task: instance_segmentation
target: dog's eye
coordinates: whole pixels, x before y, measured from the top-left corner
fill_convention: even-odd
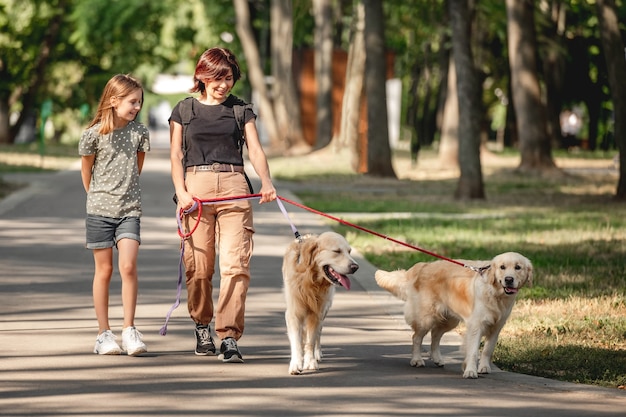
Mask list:
[[[341,254],[341,249],[336,249],[332,252],[339,254]]]
[[[506,268],[506,266],[502,264],[501,266],[500,264],[500,269],[503,270],[507,269]]]
[[[516,270],[520,270],[522,269],[521,265],[516,264],[515,267]]]

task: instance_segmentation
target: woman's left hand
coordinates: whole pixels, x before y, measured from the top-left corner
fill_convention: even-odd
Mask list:
[[[260,204],[273,201],[277,199],[277,194],[275,189],[272,183],[268,183],[270,184],[266,184],[262,185],[260,192],[261,196],[259,203]]]

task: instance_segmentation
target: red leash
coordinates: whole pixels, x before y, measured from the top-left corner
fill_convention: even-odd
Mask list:
[[[229,201],[253,199],[261,197],[261,194],[244,195],[203,200],[194,197],[194,204],[187,210],[180,209],[177,215],[178,229],[178,233],[181,238],[181,254],[179,262],[179,274],[177,287],[177,295],[176,300],[166,315],[165,323],[160,330],[161,335],[166,335],[168,322],[173,311],[179,306],[180,302],[184,267],[183,269],[184,240],[190,237],[198,227],[201,217],[203,205]],[[392,238],[377,232],[373,231],[320,211],[314,209],[299,203],[292,201],[281,196],[277,196],[277,202],[286,219],[291,223],[291,227],[297,239],[300,235],[291,221],[281,201],[281,200],[292,205],[322,216],[326,217],[342,224],[379,237],[395,243],[421,252],[440,259],[468,268],[481,274],[487,267],[480,268],[464,264],[460,262],[404,242]],[[198,209],[197,220],[188,233],[183,231],[182,216],[190,213]]]
[[[344,220],[288,199],[278,195],[276,198],[292,205],[325,217],[342,224],[390,241],[395,243],[421,252],[440,259],[462,266],[466,267],[466,265],[460,262],[435,253],[419,247],[403,242],[382,234]],[[182,217],[182,214],[190,213],[197,209],[200,211],[196,223],[188,233],[183,233],[179,223],[179,236],[184,239],[192,235],[198,225],[201,216],[201,208],[203,204],[207,204],[238,200],[259,198],[262,194],[251,194],[246,195],[218,198],[206,200],[195,199],[195,203],[189,210],[185,211],[181,210],[178,217]]]
[[[342,224],[382,238],[403,246],[413,249],[437,258],[448,261],[461,266],[467,266],[460,262],[443,256],[410,244],[405,242],[400,241],[390,237],[344,220],[328,214],[319,211],[277,195],[279,199],[297,207],[304,209],[316,214],[326,217]]]

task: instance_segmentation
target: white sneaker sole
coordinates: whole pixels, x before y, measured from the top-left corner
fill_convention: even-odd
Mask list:
[[[127,349],[127,355],[130,356],[136,356],[147,352],[147,348],[145,347],[138,347],[138,348],[128,351]]]
[[[96,354],[103,355],[120,355],[121,353],[121,349],[120,349],[112,348],[114,349],[110,349],[107,351],[99,351],[96,349],[95,348],[93,352]]]
[[[240,357],[236,355],[231,356],[229,359],[225,359],[224,355],[223,354],[219,354],[221,355],[218,355],[218,359],[225,363],[244,363],[244,360]]]

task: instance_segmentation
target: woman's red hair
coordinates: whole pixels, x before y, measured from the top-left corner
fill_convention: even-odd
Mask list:
[[[215,47],[205,51],[198,60],[194,75],[194,87],[190,90],[192,93],[199,92],[204,95],[205,90],[205,86],[202,80],[215,80],[220,79],[226,76],[231,69],[233,78],[235,84],[241,77],[240,69],[235,55],[228,49],[219,47]]]

